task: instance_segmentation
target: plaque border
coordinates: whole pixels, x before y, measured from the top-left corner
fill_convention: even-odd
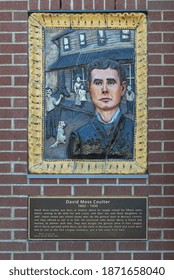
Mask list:
[[[84,240],[82,241],[98,240],[107,241],[111,240],[126,241],[131,241],[135,240],[140,241],[147,241],[148,239],[148,197],[146,196],[126,196],[122,195],[118,196],[112,196],[112,197],[104,195],[105,196],[43,196],[39,195],[37,196],[29,196],[28,199],[28,240],[31,241],[72,241],[76,241],[83,240],[81,239],[61,239],[63,238],[57,239],[59,238],[48,239],[30,238],[30,199],[35,198],[45,198],[54,199],[58,198],[67,199],[98,199],[96,198],[105,199],[110,199],[108,198],[115,199],[122,199],[126,198],[133,199],[145,199],[146,205],[146,234],[145,238],[140,238],[122,239],[118,238],[114,239],[109,238],[107,239],[98,239],[100,238],[92,239],[83,239]]]
[[[145,12],[130,11],[130,12],[111,11],[107,12],[96,11],[80,12],[75,11],[71,12],[31,11],[28,18],[28,25],[29,67],[28,72],[29,76],[28,91],[28,170],[29,174],[89,174],[143,174],[147,173],[147,16]],[[44,28],[62,28],[66,29],[70,27],[76,29],[97,29],[100,23],[100,28],[131,29],[136,30],[135,46],[136,58],[135,64],[136,72],[136,111],[134,149],[134,159],[132,160],[69,160],[46,160],[43,158],[44,136],[44,78]]]

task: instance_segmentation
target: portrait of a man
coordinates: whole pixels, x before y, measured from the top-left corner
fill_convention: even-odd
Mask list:
[[[35,173],[64,174],[133,174],[146,172],[147,168],[147,74],[146,47],[146,15],[142,13],[83,13],[32,13],[29,19],[29,30],[30,34],[29,47],[30,77],[29,86],[29,171]]]
[[[113,60],[100,58],[93,61],[88,67],[89,92],[93,103],[95,107],[95,115],[88,123],[77,130],[71,133],[68,149],[68,158],[85,159],[85,158],[92,159],[133,159],[134,123],[134,122],[122,113],[119,106],[122,98],[126,90],[126,74],[123,66],[119,63]]]

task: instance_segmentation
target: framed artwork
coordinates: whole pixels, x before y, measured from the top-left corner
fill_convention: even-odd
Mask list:
[[[28,112],[28,172],[32,174],[143,174],[147,172],[147,36],[147,17],[145,13],[137,12],[48,12],[29,12],[28,23],[29,61]]]

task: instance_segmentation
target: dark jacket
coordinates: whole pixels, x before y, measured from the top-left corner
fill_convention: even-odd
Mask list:
[[[72,132],[69,140],[68,153],[68,158],[73,159],[133,159],[134,137],[134,122],[126,117],[123,113],[120,113],[116,121],[112,125],[104,124],[98,121],[97,117],[95,117],[88,123],[74,132]]]

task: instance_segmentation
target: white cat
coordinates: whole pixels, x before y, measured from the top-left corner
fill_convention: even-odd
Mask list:
[[[66,142],[66,137],[64,133],[65,122],[63,121],[59,121],[58,128],[57,136],[56,141],[56,142],[49,147],[50,149],[53,148],[57,147],[59,143],[60,144],[65,144]]]

